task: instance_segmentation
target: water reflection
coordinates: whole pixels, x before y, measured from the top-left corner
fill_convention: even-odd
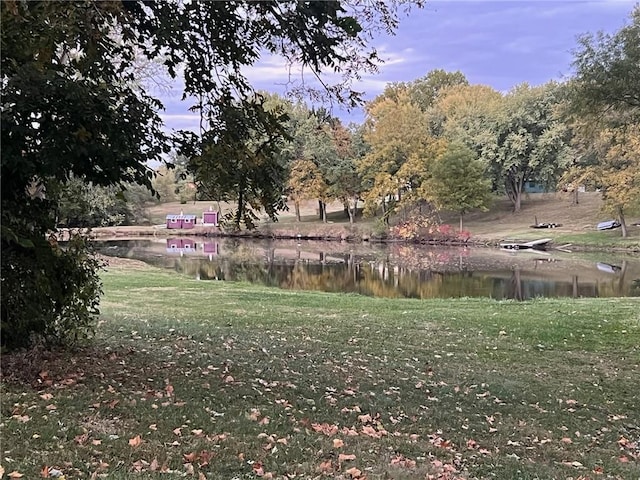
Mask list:
[[[442,248],[408,245],[359,245],[324,242],[266,241],[229,239],[169,238],[165,239],[100,242],[99,249],[105,254],[139,259],[158,266],[169,268],[202,280],[222,280],[245,281],[287,289],[318,290],[333,292],[351,292],[369,296],[411,298],[485,297],[522,300],[538,297],[595,297],[640,296],[640,260],[637,256],[599,259],[558,252],[506,252],[495,249]]]

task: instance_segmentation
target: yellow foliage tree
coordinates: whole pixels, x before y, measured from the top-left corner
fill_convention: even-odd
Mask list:
[[[325,198],[328,187],[324,180],[320,171],[313,161],[304,159],[297,159],[292,164],[288,182],[289,192],[289,198],[294,202],[296,218],[297,222],[301,221],[300,212],[300,202],[304,200],[309,200],[319,198]]]
[[[369,153],[359,161],[358,167],[366,186],[363,196],[365,203],[365,212],[372,213],[381,205],[383,210],[383,218],[387,221],[395,206],[400,207],[417,200],[416,191],[428,174],[428,164],[433,155],[433,139],[428,133],[426,115],[417,105],[413,104],[407,90],[400,90],[392,97],[379,97],[368,106],[365,139],[371,147]]]

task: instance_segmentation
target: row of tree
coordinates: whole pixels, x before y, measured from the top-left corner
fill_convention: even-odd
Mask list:
[[[340,200],[353,223],[358,202],[365,201],[365,214],[380,214],[387,223],[391,214],[419,209],[445,209],[459,212],[461,231],[463,214],[475,208],[486,208],[493,194],[504,194],[512,201],[514,211],[520,211],[526,182],[534,182],[551,191],[559,188],[576,192],[582,187],[601,190],[606,209],[622,223],[622,236],[627,236],[626,216],[640,209],[640,123],[638,119],[640,12],[639,6],[632,13],[630,23],[614,35],[582,36],[574,63],[577,75],[565,82],[552,81],[540,86],[522,84],[503,94],[485,85],[471,85],[463,73],[435,70],[414,81],[391,84],[366,106],[367,116],[363,125],[344,125],[324,109],[310,109],[303,103],[293,103],[277,95],[264,93],[251,99],[279,118],[279,128],[256,130],[242,119],[253,114],[242,111],[240,106],[225,123],[235,127],[225,134],[230,138],[211,142],[207,150],[182,152],[188,158],[186,167],[204,198],[237,202],[238,208],[228,219],[235,228],[255,226],[256,211],[262,209],[275,221],[286,197],[293,202],[298,220],[300,201],[317,199],[320,218],[326,221],[326,203]]]
[[[462,72],[431,71],[419,80],[389,84],[383,93],[366,105],[367,116],[363,125],[344,125],[324,108],[310,109],[305,104],[264,92],[253,96],[245,103],[234,101],[218,120],[227,127],[221,132],[203,134],[203,143],[194,140],[195,134],[183,134],[189,141],[180,144],[169,165],[161,167],[151,184],[162,201],[206,199],[236,203],[238,208],[225,219],[232,228],[255,228],[258,210],[275,220],[288,198],[293,204],[299,221],[301,201],[317,200],[320,219],[326,221],[326,203],[340,200],[351,222],[355,221],[358,202],[365,201],[365,214],[380,215],[387,223],[393,213],[439,209],[458,211],[461,231],[463,215],[473,209],[485,209],[494,194],[506,195],[512,202],[514,211],[520,211],[525,184],[531,181],[549,190],[560,188],[574,191],[584,186],[602,191],[607,209],[620,220],[624,237],[627,233],[625,215],[638,206],[640,195],[638,183],[638,122],[634,115],[634,84],[628,85],[628,78],[606,85],[612,74],[633,77],[634,33],[638,28],[638,10],[632,14],[632,23],[612,37],[583,37],[575,61],[578,74],[567,82],[551,82],[538,86],[522,84],[503,94],[485,85],[471,85]],[[71,201],[60,204],[61,224],[86,226],[145,221],[143,203],[153,199],[140,194],[134,184],[127,187],[129,194],[117,198],[94,186],[95,195],[80,196],[77,178],[68,181]],[[619,89],[606,94],[591,85],[597,76],[599,88]],[[101,198],[112,200],[110,208],[102,208]],[[256,124],[248,120],[262,115],[266,121]],[[623,99],[613,108],[617,96]]]

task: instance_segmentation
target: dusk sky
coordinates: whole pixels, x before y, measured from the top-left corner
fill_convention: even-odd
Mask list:
[[[366,99],[372,99],[381,93],[387,83],[401,81],[411,81],[423,76],[433,69],[461,70],[472,84],[485,84],[504,92],[523,82],[538,85],[553,79],[560,80],[571,75],[572,50],[577,46],[577,38],[580,34],[601,32],[614,33],[627,22],[636,0],[609,0],[587,1],[575,0],[553,1],[541,0],[531,1],[431,0],[421,9],[413,8],[408,16],[402,16],[395,36],[380,35],[373,43],[385,63],[378,74],[364,76],[361,82],[354,84],[354,90],[366,92]],[[245,73],[256,89],[283,93],[288,71],[281,59],[270,57],[262,60]],[[166,109],[163,115],[168,128],[183,129],[196,129],[198,124],[197,116],[187,112],[187,104],[179,101],[180,93],[176,88],[172,93],[162,96]],[[332,112],[346,123],[350,121],[361,122],[365,116],[361,108],[350,113],[333,106]]]

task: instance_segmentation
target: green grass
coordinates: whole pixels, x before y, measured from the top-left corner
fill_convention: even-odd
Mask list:
[[[16,471],[35,479],[44,466],[55,467],[71,478],[178,478],[193,471],[196,478],[322,478],[412,479],[417,478],[495,478],[500,479],[637,478],[640,467],[640,301],[632,299],[541,300],[521,302],[474,299],[424,301],[379,299],[348,295],[286,291],[236,283],[198,281],[151,268],[113,270],[104,274],[105,292],[97,340],[92,348],[73,354],[37,354],[3,357],[3,363],[21,366],[20,375],[32,381],[30,386],[5,376],[2,395],[2,465],[6,472]]]
[[[608,231],[599,231],[580,233],[556,235],[553,240],[558,244],[573,243],[594,248],[611,248],[640,249],[640,237],[637,233],[639,227],[630,226],[630,231],[636,234],[622,239],[619,229]]]

